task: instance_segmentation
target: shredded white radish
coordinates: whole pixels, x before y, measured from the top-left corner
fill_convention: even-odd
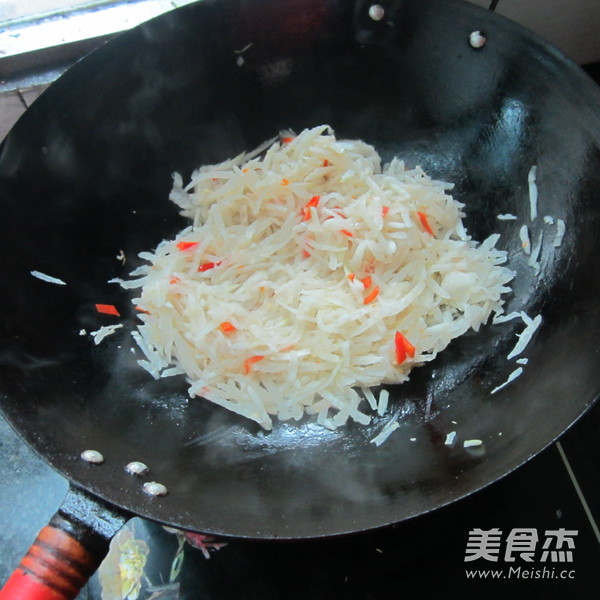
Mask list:
[[[66,285],[66,282],[60,279],[46,274],[36,270],[33,270],[29,272],[32,276],[46,282],[59,285]]]
[[[462,443],[464,448],[477,447],[481,446],[483,444],[482,440],[478,439],[468,439],[470,440],[466,440]]]
[[[400,427],[395,416],[386,424],[378,435],[371,439],[371,443],[373,443],[377,446],[379,446],[385,442],[394,431]]]
[[[560,247],[562,243],[565,234],[566,228],[565,223],[561,218],[556,221],[557,226],[557,230],[553,245],[556,247]]]
[[[539,233],[537,239],[532,248],[530,257],[528,261],[528,265],[533,267],[538,264],[538,261],[542,247],[543,237],[544,232],[542,228]]]
[[[379,416],[383,416],[387,409],[389,398],[389,391],[385,389],[380,391],[377,407],[377,413]]]
[[[492,324],[499,324],[513,320],[517,318],[521,318],[521,312],[512,312],[508,314],[501,314],[493,316]]]
[[[497,219],[500,220],[516,220],[518,217],[516,215],[510,214],[506,213],[508,214],[501,214],[497,215]]]
[[[519,315],[523,322],[528,326],[532,324],[533,324],[534,320],[524,311],[519,311]]]
[[[511,372],[506,381],[494,388],[491,392],[492,395],[496,393],[508,385],[523,373],[523,367],[519,367],[512,372]]]
[[[306,413],[316,415],[317,423],[333,429],[351,420],[369,423],[368,408],[385,413],[386,395],[375,398],[364,390],[380,384],[405,382],[412,367],[430,361],[455,338],[484,324],[493,312],[500,313],[514,273],[505,267],[506,252],[494,248],[499,236],[493,235],[480,244],[469,238],[462,222],[463,205],[448,194],[453,185],[431,179],[421,168],[407,169],[399,158],[384,166],[374,148],[359,140],[337,140],[329,126],[319,126],[294,136],[291,132],[247,154],[196,170],[187,184],[176,174],[171,197],[192,224],[171,240],[165,240],[153,251],[139,254],[146,263],[134,271],[129,281],[116,280],[125,288],[140,290],[133,302],[144,311],[134,339],[146,357],[139,363],[156,378],[184,372],[189,382],[189,392],[271,428],[273,415],[282,420],[299,419]],[[410,345],[399,344],[395,332],[401,332]]]
[[[96,331],[90,332],[90,335],[93,337],[95,345],[99,345],[106,337],[115,333],[117,329],[122,328],[124,324],[117,324],[113,325],[103,326]]]
[[[455,430],[446,435],[446,436],[444,444],[449,446],[453,445],[457,435]]]
[[[523,319],[526,324],[526,326],[520,334],[517,334],[518,340],[515,346],[506,358],[511,359],[521,354],[529,343],[535,332],[541,323],[542,321],[542,317],[539,313],[533,320],[522,312]]]
[[[377,410],[378,406],[378,402],[370,388],[366,387],[368,388],[361,388],[361,392],[362,392],[369,405],[372,410]]]
[[[534,221],[537,217],[538,212],[537,208],[538,200],[538,189],[536,181],[537,166],[532,166],[528,174],[528,184],[530,207],[530,215],[531,221]]]
[[[543,217],[544,223],[550,225],[554,224],[554,219],[551,215],[547,215]]]
[[[519,229],[519,235],[521,242],[522,247],[525,254],[530,255],[531,249],[530,238],[528,228],[525,224]]]

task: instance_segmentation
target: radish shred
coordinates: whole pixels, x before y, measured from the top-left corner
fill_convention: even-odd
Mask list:
[[[509,254],[496,247],[500,236],[494,233],[480,243],[472,239],[463,224],[463,204],[449,195],[454,185],[430,178],[420,167],[408,168],[398,157],[385,165],[373,147],[362,141],[337,139],[325,124],[299,133],[285,132],[250,152],[194,171],[188,183],[175,173],[170,198],[190,224],[174,237],[139,255],[143,262],[127,279],[113,279],[125,289],[137,291],[131,302],[144,308],[132,335],[144,356],[138,363],[155,378],[185,373],[190,394],[232,411],[270,430],[274,417],[286,422],[314,414],[317,424],[332,430],[351,421],[367,425],[375,412],[386,412],[387,395],[381,392],[377,403],[360,389],[406,382],[413,367],[433,360],[455,338],[480,327],[501,310],[515,273],[504,265]],[[395,341],[397,330],[409,343]]]
[[[533,165],[530,169],[528,176],[529,202],[530,200],[530,218],[532,222],[536,220],[538,213],[537,204],[538,206],[538,189],[536,181],[537,171],[537,166]]]
[[[46,274],[39,271],[34,270],[29,272],[32,276],[45,282],[54,284],[59,285],[66,285],[66,282],[60,279]]]
[[[506,381],[494,388],[490,393],[494,394],[510,384],[513,381],[523,373],[523,367],[519,367],[511,372]]]
[[[395,417],[388,421],[379,434],[369,441],[377,446],[379,446],[385,442],[394,431],[400,428],[399,424],[396,417]]]

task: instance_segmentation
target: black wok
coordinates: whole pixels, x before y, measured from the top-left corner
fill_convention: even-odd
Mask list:
[[[595,309],[600,280],[596,262],[600,247],[600,91],[582,71],[530,32],[485,10],[456,1],[414,0],[383,2],[385,17],[378,22],[368,17],[369,2],[334,0],[205,0],[161,16],[121,36],[85,58],[48,89],[16,125],[0,149],[0,254],[3,264],[0,372],[0,405],[4,414],[25,440],[74,485],[53,526],[105,550],[105,542],[127,515],[134,514],[185,529],[256,538],[319,537],[373,528],[417,516],[470,494],[513,470],[553,441],[593,403],[600,389],[600,312]],[[271,433],[199,399],[189,400],[183,380],[154,381],[136,363],[130,333],[137,319],[126,292],[107,281],[134,268],[137,254],[176,232],[184,224],[168,197],[174,170],[187,175],[198,165],[218,161],[255,146],[284,128],[300,129],[323,123],[331,124],[339,137],[361,138],[373,144],[387,161],[396,154],[436,176],[456,183],[455,195],[466,204],[468,231],[479,240],[498,230],[517,277],[506,309],[543,315],[543,324],[525,353],[529,360],[522,376],[497,394],[490,393],[516,366],[505,359],[523,325],[518,321],[486,327],[457,341],[434,363],[414,371],[409,384],[390,387],[392,411],[403,425],[380,449],[370,443],[388,417],[330,432],[310,422],[278,423]],[[564,219],[567,231],[561,247],[552,246],[555,229],[538,219],[530,230],[546,229],[539,276],[529,267],[517,232],[529,220],[527,173],[536,164],[542,214]],[[98,347],[78,332],[118,322],[125,326]],[[162,482],[170,493],[154,499],[141,490],[147,479]],[[143,478],[130,476],[123,467],[132,460],[143,461],[152,471]],[[79,458],[86,448],[103,452],[105,463],[94,467]],[[122,313],[120,319],[96,313],[95,303],[115,304]],[[33,269],[61,278],[66,287],[43,282],[29,275]],[[469,33],[483,31],[488,42],[481,50],[469,46]],[[478,453],[467,452],[460,442],[473,437],[484,441]],[[40,576],[30,564],[20,570],[37,582]],[[457,431],[459,444],[445,445],[446,433]],[[497,213],[515,213],[518,221],[497,221]],[[121,250],[129,260],[124,268],[115,257]]]

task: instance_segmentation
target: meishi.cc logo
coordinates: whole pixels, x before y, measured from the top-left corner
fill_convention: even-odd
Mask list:
[[[564,528],[545,530],[540,534],[536,528],[514,528],[503,537],[503,532],[498,527],[487,530],[476,528],[469,531],[464,561],[469,562],[482,559],[488,561],[497,562],[501,559],[506,562],[513,562],[518,559],[527,562],[538,561],[544,563],[572,563],[575,544],[574,538],[578,535],[578,530],[568,530]]]

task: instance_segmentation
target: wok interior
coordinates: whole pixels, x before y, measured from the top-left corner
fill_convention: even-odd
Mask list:
[[[2,329],[5,342],[0,361],[2,410],[25,438],[70,480],[115,504],[154,519],[190,529],[253,537],[304,537],[341,533],[395,522],[436,508],[495,481],[543,448],[576,419],[597,397],[599,380],[593,357],[598,348],[600,318],[594,309],[599,283],[594,261],[598,246],[600,104],[598,91],[579,70],[521,28],[475,7],[453,2],[397,2],[386,5],[386,20],[371,21],[364,2],[206,0],[162,16],[104,46],[71,69],[29,109],[0,149],[0,189],[3,213],[0,240],[4,268]],[[338,137],[359,138],[373,144],[387,161],[396,155],[436,176],[456,183],[454,195],[466,204],[466,226],[476,240],[498,231],[517,276],[507,309],[543,314],[544,324],[525,354],[530,359],[523,375],[499,394],[489,394],[516,366],[505,359],[522,327],[517,321],[488,327],[457,340],[434,363],[414,371],[409,384],[391,387],[391,413],[366,427],[352,423],[332,433],[310,421],[277,423],[271,433],[206,402],[188,399],[182,378],[154,381],[137,364],[130,335],[136,319],[128,294],[107,280],[131,271],[138,255],[184,225],[168,198],[173,170],[188,175],[193,168],[249,150],[286,127],[297,130],[323,123],[332,124]],[[540,213],[564,219],[568,230],[562,245],[554,249],[548,227],[541,257],[541,273],[537,278],[521,248],[518,230],[529,214],[527,174],[533,163],[538,166]],[[116,304],[125,327],[96,347],[80,331],[118,322],[96,314],[94,303]],[[122,469],[131,460],[141,460],[152,469],[148,478],[166,484],[170,494],[152,500],[141,491],[141,482]],[[400,430],[378,449],[370,441],[392,415],[399,416]],[[89,447],[102,451],[107,461],[99,468],[83,464],[78,454]],[[489,43],[479,51],[468,46],[468,34],[477,28],[486,31]],[[34,269],[60,277],[67,286],[53,286],[29,276]],[[478,452],[467,452],[460,443],[472,437],[484,441]],[[498,222],[498,213],[515,213],[518,221]],[[457,431],[458,445],[445,445],[446,433]],[[115,257],[122,249],[128,261],[124,268]]]

